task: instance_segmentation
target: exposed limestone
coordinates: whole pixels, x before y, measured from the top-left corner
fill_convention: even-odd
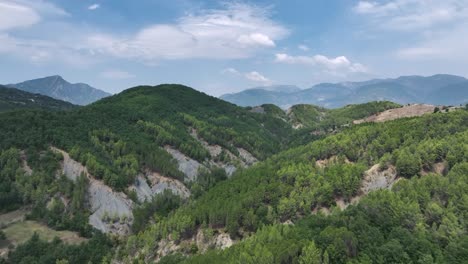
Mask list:
[[[207,149],[210,154],[210,156],[214,158],[221,154],[221,153],[223,149],[221,146],[217,145],[211,145],[199,136],[196,130],[192,128],[190,131],[190,135],[200,143],[202,144],[205,149]]]
[[[355,204],[359,203],[360,199],[372,191],[383,189],[391,189],[394,184],[398,181],[396,169],[394,166],[390,166],[385,170],[381,170],[379,164],[376,164],[364,173],[364,177],[362,181],[361,186],[359,193],[355,196],[351,198],[349,202],[342,198],[336,198],[335,201],[336,206],[342,210],[344,210],[351,204]],[[316,214],[320,212],[326,215],[330,215],[330,208],[322,207],[316,207],[312,212],[312,214]],[[317,166],[322,167],[322,168],[326,166],[331,162],[336,161],[336,155],[326,160],[322,160],[318,161]]]
[[[338,156],[333,156],[327,159],[319,160],[316,161],[316,166],[320,168],[323,168],[327,166],[331,163],[337,162],[338,160]],[[345,156],[344,161],[346,163],[351,163]]]
[[[74,181],[83,173],[88,176],[88,172],[86,167],[85,167],[80,163],[72,159],[67,152],[63,151],[54,147],[50,147],[53,151],[61,153],[63,157],[62,166],[62,172],[65,176]]]
[[[157,254],[154,262],[156,263],[159,262],[160,258],[161,258],[172,253],[177,251],[180,249],[180,245],[177,245],[174,241],[166,239],[163,239],[158,242],[157,253],[156,251]]]
[[[129,190],[134,190],[136,193],[139,201],[142,202],[146,201],[151,199],[153,193],[152,192],[151,188],[148,184],[146,180],[142,175],[138,175],[135,181],[135,184],[129,187]]]
[[[432,164],[432,166],[430,170],[426,170],[422,169],[419,173],[423,176],[433,173],[440,175],[445,175],[447,172],[448,164],[445,162],[437,162],[439,163]]]
[[[142,175],[139,175],[136,180],[136,183],[130,187],[131,190],[135,190],[137,194],[139,201],[144,202],[152,199],[152,197],[167,190],[171,190],[175,194],[180,196],[183,198],[187,198],[190,196],[190,192],[186,186],[181,182],[175,179],[170,178],[162,176],[158,173],[154,172],[147,172],[146,177]],[[150,182],[151,186],[147,184]]]
[[[199,162],[188,157],[182,153],[180,151],[169,146],[165,146],[165,150],[170,154],[171,154],[174,159],[177,160],[179,166],[179,170],[184,173],[185,176],[188,181],[194,181],[196,178],[198,174],[199,169],[203,166]]]
[[[363,119],[353,121],[354,124],[358,124],[368,122],[382,122],[408,117],[412,117],[421,116],[428,113],[433,113],[435,106],[426,104],[411,104],[413,105],[404,106],[399,108],[391,109],[375,114]]]
[[[88,198],[92,213],[89,219],[89,224],[105,233],[114,233],[123,235],[130,233],[130,226],[133,219],[132,209],[133,207],[133,202],[127,198],[125,194],[119,192],[115,192],[109,187],[101,182],[91,178],[88,191]]]
[[[229,234],[227,233],[220,233],[215,237],[214,244],[215,248],[220,249],[225,249],[231,247],[234,243],[235,242],[231,239]]]
[[[349,205],[348,203],[344,201],[345,200],[341,198],[339,199],[335,199],[335,202],[338,207],[342,210],[345,210]]]
[[[237,172],[237,167],[233,165],[229,164],[225,165],[227,164],[221,164],[221,166],[225,171],[228,177],[232,176],[233,175],[236,170]]]
[[[210,249],[225,249],[230,247],[236,243],[232,240],[229,234],[220,229],[215,229],[210,231],[210,234],[206,233],[207,229],[202,229],[200,228],[194,236],[188,239],[183,240],[176,244],[172,239],[163,239],[158,242],[158,246],[157,253],[155,260],[157,262],[163,257],[171,254],[177,252],[183,251],[188,248],[192,245],[196,245],[198,252],[203,253]]]
[[[175,179],[170,178],[162,176],[158,173],[152,172],[147,175],[148,179],[151,181],[152,185],[152,190],[154,194],[157,194],[162,192],[167,189],[173,190],[172,191],[172,192],[184,198],[188,198],[190,195],[190,190],[181,182]]]
[[[89,219],[89,223],[95,228],[105,233],[112,233],[122,235],[128,234],[130,230],[130,226],[133,220],[132,207],[133,209],[133,202],[123,193],[114,191],[102,182],[97,180],[88,172],[87,168],[80,163],[72,159],[67,152],[56,148],[51,149],[62,154],[63,155],[62,172],[68,178],[75,181],[83,172],[89,180],[88,193],[87,197],[88,201],[88,205],[92,213]]]
[[[292,125],[292,128],[296,130],[304,128],[304,125],[301,123],[296,123]]]
[[[395,166],[390,166],[385,170],[381,171],[378,163],[365,172],[364,178],[361,186],[361,190],[363,194],[367,194],[372,191],[380,189],[390,189],[395,182],[397,178],[397,174]]]
[[[191,136],[194,138],[203,145],[205,149],[209,152],[211,157],[214,158],[218,157],[222,152],[224,149],[224,152],[228,155],[230,159],[237,163],[240,163],[241,166],[246,167],[245,163],[236,156],[233,154],[228,150],[218,145],[211,145],[207,142],[201,138],[199,136],[196,130],[192,128],[190,132]],[[228,176],[232,176],[232,174],[238,169],[235,165],[230,162],[226,163],[219,161],[216,162],[212,160],[209,162],[211,166],[216,166],[224,169],[227,175]]]
[[[254,157],[251,153],[246,150],[242,148],[237,148],[240,156],[247,166],[250,166],[258,162],[257,158]]]

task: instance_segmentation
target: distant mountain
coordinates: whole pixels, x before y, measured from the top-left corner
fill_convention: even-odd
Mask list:
[[[98,89],[92,87],[87,84],[81,83],[72,84],[63,79],[60,75],[52,76],[31,80],[16,84],[9,84],[7,86],[33,93],[45,95],[57,99],[73,103],[79,105],[87,105],[105,97],[110,96],[110,94]]]
[[[283,98],[290,98],[292,95],[301,91],[299,87],[291,85],[276,85],[274,86],[269,86],[257,87],[246,90],[239,93],[227,94],[221,96],[221,99],[234,103],[241,106],[256,106],[269,103],[279,105],[282,107],[283,103],[277,104]],[[287,105],[287,100],[285,102]]]
[[[394,79],[376,79],[363,82],[324,83],[316,85],[308,89],[285,92],[275,90],[268,87],[249,89],[239,93],[224,95],[220,98],[241,106],[254,106],[264,104],[274,104],[283,108],[287,108],[293,105],[300,104],[313,104],[330,108],[335,108],[344,106],[350,104],[355,104],[373,101],[390,101],[402,104],[413,103],[423,103],[451,105],[463,104],[468,102],[468,80],[462,77],[443,74],[440,74],[427,77],[419,76],[404,76]]]
[[[301,90],[300,88],[294,85],[274,85],[270,86],[266,86],[253,88],[254,89],[261,89],[269,91],[284,93],[290,93],[297,92]]]
[[[0,85],[0,112],[2,112],[20,109],[34,109],[59,110],[66,110],[71,109],[77,107],[77,106],[70,103],[39,94],[35,94],[16,89],[3,86]]]

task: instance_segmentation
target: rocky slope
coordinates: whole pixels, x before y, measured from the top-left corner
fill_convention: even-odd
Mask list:
[[[92,213],[89,219],[89,224],[95,228],[105,233],[109,233],[125,235],[130,233],[130,227],[133,220],[132,208],[136,205],[127,195],[122,192],[116,192],[106,185],[101,181],[95,179],[82,164],[72,159],[67,152],[56,148],[51,149],[62,154],[63,158],[61,173],[67,176],[71,180],[75,181],[82,174],[89,178],[88,195],[88,204],[89,208]],[[170,190],[186,199],[190,194],[189,190],[180,182],[176,180],[164,177],[156,173],[149,172],[145,175],[139,175],[135,184],[129,187],[130,190],[135,190],[141,202],[149,199],[165,190]]]

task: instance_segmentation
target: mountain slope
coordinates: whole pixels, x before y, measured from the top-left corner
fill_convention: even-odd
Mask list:
[[[413,103],[429,103],[438,105],[447,104],[457,105],[466,103],[467,99],[466,94],[468,90],[468,83],[467,79],[457,76],[442,74],[427,77],[417,76],[404,76],[394,79],[378,79],[362,82],[348,82],[333,84],[326,83],[316,85],[308,89],[287,93],[280,93],[263,89],[256,89],[254,93],[248,90],[239,93],[220,96],[221,98],[233,103],[243,106],[254,106],[267,103],[271,104],[275,104],[283,108],[287,108],[293,105],[300,104],[312,104],[329,108],[336,108],[351,104],[365,103],[371,101],[382,101],[384,100],[402,104]]]
[[[234,241],[242,239],[239,245],[222,251],[208,251],[207,255],[188,259],[187,263],[228,263],[241,260],[246,263],[259,263],[262,259],[267,263],[297,263],[299,255],[303,254],[308,244],[315,241],[319,257],[325,254],[331,263],[346,263],[350,261],[391,262],[395,255],[401,256],[400,262],[408,263],[423,258],[431,257],[441,262],[463,257],[452,256],[452,252],[463,253],[456,249],[466,244],[466,235],[467,228],[462,219],[466,216],[464,188],[467,187],[468,158],[466,150],[468,143],[468,111],[460,110],[446,114],[432,114],[417,118],[403,119],[382,123],[361,125],[307,145],[288,150],[235,175],[230,179],[217,185],[196,201],[181,208],[164,220],[156,222],[144,232],[129,240],[127,251],[131,259],[136,255],[148,261],[173,251],[182,251],[186,248],[204,248],[203,239],[205,233],[217,239],[227,232]],[[456,232],[450,233],[443,231],[448,225]],[[441,236],[453,245],[434,238]],[[287,226],[293,221],[299,226]],[[358,206],[350,205],[361,200]]]
[[[455,106],[459,104],[468,103],[468,81],[463,81],[465,82],[457,83],[441,87],[432,92],[427,95],[427,101],[432,102],[432,103],[437,102],[442,103],[446,105],[453,105]]]
[[[179,194],[185,200],[191,191],[195,197],[200,195],[218,181],[225,179],[238,169],[242,169],[268,157],[286,147],[288,135],[292,134],[291,126],[279,118],[252,112],[181,85],[162,85],[153,87],[147,86],[136,87],[86,106],[65,112],[25,111],[0,114],[0,150],[9,151],[4,154],[13,160],[25,160],[10,171],[18,171],[22,168],[33,176],[19,183],[14,176],[4,182],[14,191],[9,202],[13,209],[22,205],[30,205],[43,213],[48,200],[61,195],[53,193],[44,193],[38,201],[22,202],[21,196],[34,190],[37,185],[28,181],[39,178],[45,173],[53,178],[40,188],[55,190],[49,186],[57,183],[52,175],[63,174],[75,184],[83,173],[89,208],[81,208],[86,216],[79,219],[90,219],[72,226],[81,231],[90,229],[87,224],[107,233],[127,234],[134,219],[132,211],[137,205],[159,194],[164,195],[164,190],[180,190]],[[26,165],[30,162],[48,156],[52,157],[47,172]],[[118,224],[113,222],[117,218],[121,219]],[[45,160],[39,164],[48,164]],[[27,187],[21,184],[32,184]]]
[[[3,86],[0,85],[0,112],[15,110],[20,109],[40,109],[57,111],[58,110],[67,110],[72,109],[78,107],[70,103],[55,99],[50,97],[32,93],[26,92],[16,89]]]
[[[10,84],[9,87],[11,87],[29,92],[45,95],[57,99],[70,102],[79,105],[86,105],[105,97],[109,96],[110,94],[92,87],[83,83],[72,84],[63,79],[61,76],[51,76],[27,81],[16,84]]]

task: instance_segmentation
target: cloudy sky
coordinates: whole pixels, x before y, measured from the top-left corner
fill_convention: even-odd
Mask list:
[[[468,0],[376,0],[370,1],[336,0],[321,1],[299,0],[216,1],[206,0],[100,0],[0,0],[0,83],[13,83],[29,79],[58,74],[72,82],[84,82],[112,93],[140,84],[181,83],[213,95],[239,91],[251,87],[276,84],[293,84],[305,88],[320,82],[334,82],[409,75],[426,75],[446,73],[468,76]]]

